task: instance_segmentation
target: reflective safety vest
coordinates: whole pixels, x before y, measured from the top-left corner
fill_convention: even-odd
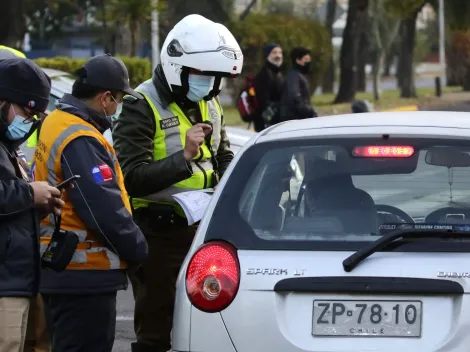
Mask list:
[[[21,58],[26,58],[26,55],[20,51],[6,46],[0,45],[0,50],[8,50],[15,54],[17,56]]]
[[[35,148],[37,145],[37,138],[38,140],[37,131],[38,133],[37,129],[36,129],[33,134],[29,137],[26,144],[28,148]]]
[[[213,129],[212,135],[210,143],[210,147],[205,143],[201,146],[198,154],[190,163],[192,168],[193,174],[190,178],[177,183],[166,189],[143,198],[133,198],[132,203],[134,208],[145,207],[151,202],[176,204],[171,195],[185,191],[205,189],[212,186],[214,170],[212,160],[215,157],[220,144],[221,138],[222,111],[221,107],[215,98],[207,102],[202,100],[198,103],[203,121],[211,121]],[[142,94],[153,111],[156,123],[156,129],[154,137],[154,146],[153,157],[155,161],[163,159],[185,148],[186,133],[193,125],[176,103],[172,103],[166,107],[163,107],[161,100],[155,87],[151,79],[136,87],[136,91]]]
[[[61,155],[66,145],[76,138],[84,136],[94,137],[105,147],[114,165],[113,172],[121,191],[121,197],[128,211],[132,212],[124,184],[124,179],[113,148],[95,127],[76,116],[56,109],[43,122],[39,139],[33,161],[32,173],[35,181],[46,181],[54,187],[64,180],[61,164]],[[94,233],[88,230],[83,222],[79,217],[65,192],[63,198],[65,204],[62,210],[61,229],[74,231],[79,237],[79,244],[67,269],[72,270],[80,269],[101,270],[123,269],[128,266],[114,253],[105,247]],[[49,243],[54,230],[54,220],[52,215],[41,221],[41,236],[40,240],[41,254],[43,254]],[[83,172],[92,172],[92,170],[83,170]],[[116,221],[114,218],[107,221]]]

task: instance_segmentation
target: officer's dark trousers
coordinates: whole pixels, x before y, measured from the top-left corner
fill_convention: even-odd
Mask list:
[[[61,294],[53,295],[43,294],[46,317],[50,337],[52,352],[111,352],[114,344],[116,321],[116,292],[110,293],[91,295],[77,295]]]
[[[132,284],[135,301],[134,326],[138,342],[132,345],[132,352],[167,352],[171,347],[171,334],[176,280],[181,266],[193,240],[196,228],[187,226],[184,222],[175,224],[163,223],[157,223],[156,217],[144,212],[135,211],[134,219],[146,237],[149,248],[149,253],[146,261],[139,269],[128,272]]]

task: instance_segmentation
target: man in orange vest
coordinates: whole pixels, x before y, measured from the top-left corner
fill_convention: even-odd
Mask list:
[[[102,134],[109,128],[112,117],[119,114],[123,96],[129,94],[138,98],[142,97],[130,89],[127,69],[121,61],[109,55],[99,55],[90,59],[77,72],[78,77],[73,86],[72,94],[67,94],[60,100],[56,110],[47,116],[42,125],[32,167],[32,174],[36,180],[48,180],[51,185],[57,185],[75,175],[81,176],[63,198],[65,204],[61,215],[60,230],[71,231],[78,237],[78,244],[71,260],[64,271],[43,270],[40,291],[44,300],[47,321],[54,352],[111,352],[114,342],[116,315],[116,294],[118,290],[127,289],[126,268],[142,263],[147,257],[147,243],[142,233],[133,221],[129,202],[121,170],[113,148]],[[45,252],[54,231],[55,220],[47,218],[41,222],[41,253]]]

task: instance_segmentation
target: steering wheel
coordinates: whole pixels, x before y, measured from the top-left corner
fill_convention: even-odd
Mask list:
[[[467,217],[469,208],[446,207],[444,208],[438,209],[432,212],[425,217],[425,222],[428,223],[438,223],[441,219],[446,217],[446,215],[451,214],[462,214],[462,213]]]
[[[376,205],[377,212],[388,213],[396,216],[400,218],[406,222],[404,223],[410,223],[414,224],[415,222],[412,217],[402,210],[396,207],[388,205],[378,204],[380,205]]]

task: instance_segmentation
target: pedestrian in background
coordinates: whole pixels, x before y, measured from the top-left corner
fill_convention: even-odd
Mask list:
[[[308,77],[310,72],[312,59],[310,50],[303,47],[295,47],[291,52],[290,56],[292,64],[292,69],[288,72],[284,86],[281,101],[281,113],[280,120],[283,121],[309,118],[317,116],[316,112],[311,103],[311,98],[312,94]]]
[[[18,148],[36,129],[39,123],[33,116],[43,114],[48,105],[51,86],[51,80],[33,61],[22,58],[0,60],[0,260],[0,352],[19,352],[24,351],[30,306],[37,296],[40,278],[39,237],[39,218],[45,216],[55,209],[56,214],[64,203],[60,200],[61,192],[45,182],[31,182],[27,172],[17,153]]]
[[[258,108],[253,118],[253,122],[255,131],[259,132],[269,125],[279,122],[280,113],[279,109],[284,79],[281,70],[281,66],[283,62],[283,51],[279,44],[273,43],[266,46],[264,50],[265,63],[260,71],[256,76],[254,82],[254,86],[258,103]]]
[[[123,96],[128,93],[139,99],[143,98],[130,88],[127,69],[122,61],[109,55],[99,55],[88,60],[77,72],[77,78],[73,85],[72,94],[66,94],[60,99],[56,109],[44,119],[39,137],[32,168],[36,180],[47,180],[52,184],[58,184],[75,175],[79,175],[74,188],[68,191],[64,199],[65,203],[59,229],[74,232],[78,238],[78,245],[72,249],[73,256],[64,271],[43,269],[40,291],[43,296],[47,321],[53,352],[112,352],[115,334],[117,290],[127,289],[128,284],[126,269],[144,261],[147,255],[147,243],[142,233],[132,219],[131,208],[124,184],[124,179],[113,148],[102,134],[110,128],[111,120],[119,114]],[[41,223],[41,254],[50,245],[56,222],[45,218]]]

